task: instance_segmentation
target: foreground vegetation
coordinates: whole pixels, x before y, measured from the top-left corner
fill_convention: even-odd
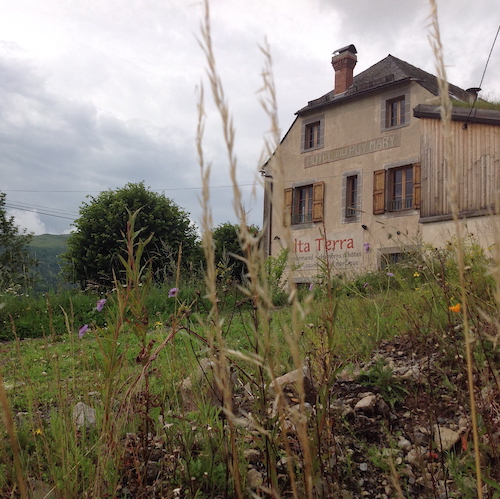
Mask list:
[[[126,285],[104,294],[73,291],[40,299],[4,296],[3,320],[16,339],[3,344],[0,353],[3,382],[9,406],[0,454],[0,487],[2,498],[22,495],[23,487],[46,497],[236,497],[268,497],[308,496],[319,497],[355,496],[362,492],[368,473],[357,470],[357,452],[367,455],[376,477],[385,477],[392,494],[408,497],[437,497],[442,493],[424,484],[409,486],[405,460],[387,452],[391,441],[412,436],[393,430],[398,424],[389,418],[377,439],[367,438],[356,417],[334,410],[341,380],[351,383],[351,397],[355,397],[355,385],[375,394],[399,417],[409,411],[419,413],[414,400],[425,398],[430,407],[429,428],[448,413],[439,397],[443,390],[460,405],[463,416],[471,418],[463,385],[466,369],[463,358],[463,310],[460,300],[459,272],[453,242],[443,249],[428,248],[399,265],[350,280],[324,275],[312,289],[298,290],[296,306],[270,307],[266,322],[262,321],[259,299],[217,273],[218,318],[203,291],[204,284],[177,274],[177,282],[148,287],[147,267],[135,267],[143,245],[130,235]],[[489,498],[498,496],[498,423],[498,377],[499,353],[497,345],[495,291],[491,257],[472,241],[465,246],[470,327],[474,332],[474,376],[479,396],[488,395],[489,404],[478,404],[481,466]],[[427,449],[446,473],[448,497],[474,497],[476,482],[469,466],[473,457],[470,433],[462,435],[460,447],[442,451],[430,440]],[[367,363],[378,348],[393,344],[401,351],[411,344],[411,355],[436,350],[440,359],[432,371],[434,387],[396,376],[396,368],[383,360]],[[281,385],[281,376],[293,371],[302,364],[307,375]],[[342,436],[354,434],[348,448],[338,447]],[[78,409],[85,406],[87,421],[78,419]],[[341,457],[352,448],[352,460]],[[30,332],[24,324],[36,324]]]

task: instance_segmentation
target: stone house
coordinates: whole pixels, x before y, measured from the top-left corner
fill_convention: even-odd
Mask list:
[[[482,110],[472,107],[479,89],[464,90],[449,83],[449,93],[454,102],[465,107],[453,106],[452,125],[456,147],[453,158],[455,165],[447,165],[443,158],[443,141],[438,103],[439,88],[436,77],[391,55],[354,77],[357,53],[353,44],[337,50],[333,56],[334,90],[309,102],[301,109],[273,155],[262,169],[266,185],[264,200],[264,241],[266,254],[275,256],[285,247],[291,248],[295,281],[310,283],[318,273],[318,265],[326,260],[340,272],[372,270],[396,261],[426,241],[434,245],[443,244],[452,235],[452,216],[447,192],[451,168],[455,167],[460,177],[459,202],[461,216],[485,244],[492,231],[490,213],[495,207],[496,195],[500,186],[500,111]]]

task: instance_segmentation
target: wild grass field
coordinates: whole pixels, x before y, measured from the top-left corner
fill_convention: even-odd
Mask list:
[[[15,337],[0,346],[0,363],[11,421],[2,438],[0,477],[2,497],[22,497],[22,482],[30,497],[238,497],[450,497],[476,497],[466,367],[459,275],[453,242],[445,249],[428,248],[399,265],[347,281],[336,276],[297,292],[295,306],[267,307],[264,322],[259,303],[231,281],[216,279],[217,318],[203,293],[204,283],[184,279],[147,289],[140,269],[134,269],[133,251],[129,253],[127,286],[104,294],[69,291],[41,302],[25,296],[6,299],[1,315]],[[480,457],[486,497],[496,497],[499,488],[500,406],[497,381],[499,357],[494,322],[496,284],[490,273],[494,260],[472,241],[466,247],[467,284],[480,440]],[[30,335],[16,331],[16,313],[34,326]],[[224,353],[224,372],[218,364]],[[436,437],[436,424],[444,441]]]
[[[203,185],[203,243],[207,262],[204,276],[182,275],[179,263],[171,282],[153,283],[148,267],[140,264],[144,246],[131,215],[124,243],[123,272],[112,289],[84,293],[73,290],[36,297],[1,296],[0,403],[4,424],[0,441],[0,493],[1,497],[68,498],[256,498],[500,497],[500,403],[498,327],[499,245],[484,249],[464,231],[457,217],[457,236],[441,249],[422,245],[402,263],[352,278],[337,273],[327,260],[322,263],[314,286],[304,289],[295,286],[281,257],[264,262],[257,236],[249,232],[236,180],[235,133],[212,51],[208,3],[200,43],[205,54],[212,96],[221,114],[223,140],[226,145],[247,275],[242,284],[233,282],[223,268],[215,266],[211,226],[209,168],[203,155],[204,95],[200,90],[197,146]],[[263,105],[271,120],[271,137],[265,151],[271,155],[279,142],[270,52],[265,46]],[[446,82],[435,16],[432,46]],[[444,101],[443,126],[448,118]]]

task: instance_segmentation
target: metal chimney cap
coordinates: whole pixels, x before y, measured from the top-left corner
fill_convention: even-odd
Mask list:
[[[354,45],[353,44],[349,44],[351,45],[348,45],[339,49],[335,50],[332,55],[337,55],[343,52],[347,52],[346,51],[350,52],[354,54],[357,54],[357,51]]]

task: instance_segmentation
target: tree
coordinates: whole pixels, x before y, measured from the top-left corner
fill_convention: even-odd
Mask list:
[[[195,227],[186,213],[172,201],[163,195],[151,191],[141,183],[129,183],[123,188],[105,191],[96,197],[89,196],[90,201],[83,203],[80,209],[80,217],[74,223],[76,230],[68,237],[68,250],[64,255],[66,273],[73,282],[78,282],[83,289],[90,283],[106,286],[113,284],[113,275],[119,276],[123,269],[118,256],[125,253],[124,235],[130,215],[140,209],[135,222],[135,230],[141,230],[141,238],[145,240],[153,235],[147,246],[142,263],[151,262],[153,273],[157,279],[171,278],[175,271],[179,249],[182,245],[182,261],[184,265],[199,259],[200,251]]]
[[[214,245],[215,243],[215,263],[220,266],[229,268],[231,276],[240,283],[246,272],[245,264],[239,257],[243,256],[243,252],[240,243],[238,233],[239,235],[240,228],[238,224],[232,224],[228,221],[219,225],[212,230]],[[259,227],[252,225],[247,227],[250,233],[255,236],[259,233]]]
[[[0,291],[4,291],[9,288],[18,285],[25,288],[31,283],[31,274],[32,268],[36,265],[36,261],[30,254],[29,247],[32,237],[32,233],[28,234],[25,228],[21,233],[19,228],[16,224],[13,216],[8,217],[5,208],[6,198],[6,194],[0,192]]]

